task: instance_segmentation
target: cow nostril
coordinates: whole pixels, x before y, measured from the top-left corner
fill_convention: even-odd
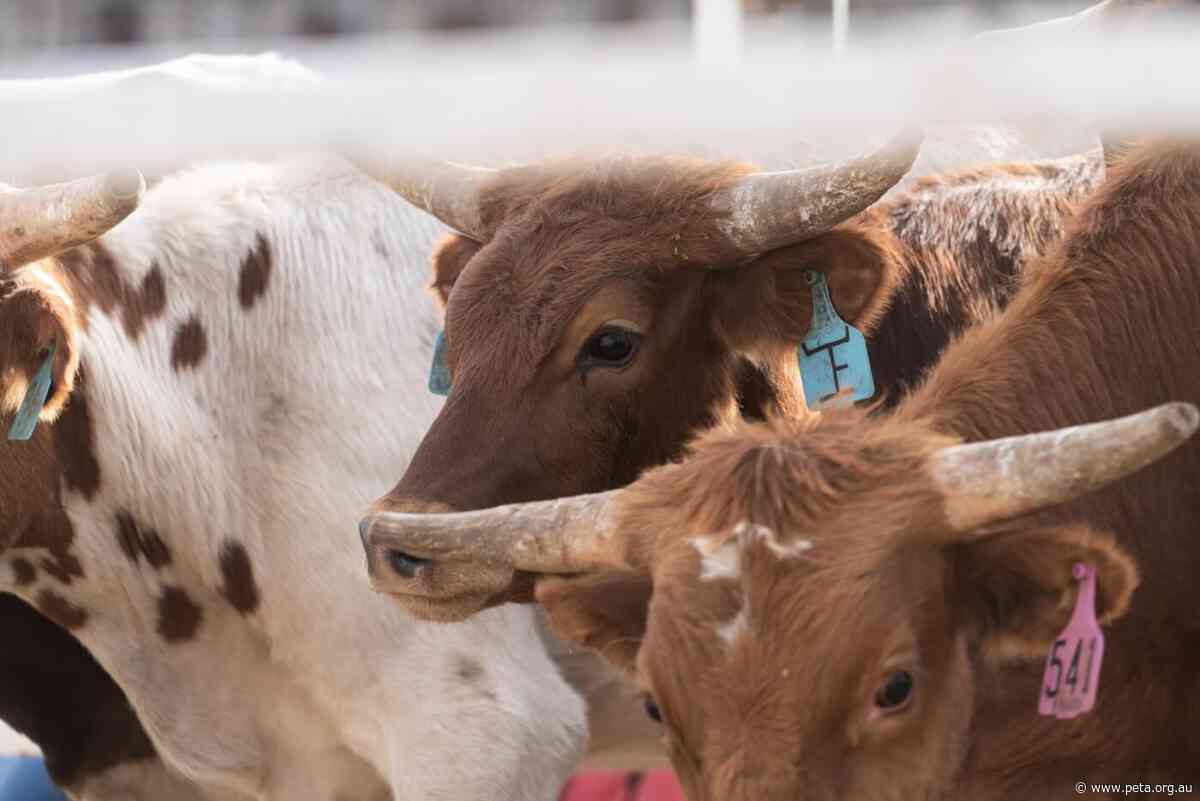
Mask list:
[[[431,564],[431,560],[412,556],[401,551],[390,548],[387,552],[388,563],[395,573],[405,578],[416,578],[424,567]]]

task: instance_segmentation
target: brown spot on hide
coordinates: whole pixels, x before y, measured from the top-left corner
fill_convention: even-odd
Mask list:
[[[484,674],[484,669],[481,663],[477,659],[467,656],[460,656],[456,664],[455,673],[457,677],[467,684],[475,684]]]
[[[88,616],[86,610],[76,606],[66,599],[52,591],[46,590],[39,593],[37,600],[38,609],[47,617],[60,626],[68,630],[74,630],[82,627],[86,622]]]
[[[17,586],[27,586],[33,583],[36,578],[36,570],[33,565],[26,560],[18,557],[12,560],[11,565],[14,575],[14,580]]]
[[[69,585],[73,579],[84,577],[82,565],[72,551],[72,545],[75,538],[73,527],[64,510],[60,508],[51,508],[36,516],[14,542],[12,547],[19,548],[42,549],[48,553],[39,560],[40,567],[60,582]]]
[[[194,315],[184,322],[177,328],[172,346],[171,359],[172,368],[177,371],[197,366],[203,359],[207,351],[207,341],[204,329],[197,317]]]
[[[254,248],[247,255],[242,262],[239,279],[238,295],[241,306],[248,309],[264,294],[267,288],[272,268],[270,244],[262,234],[258,234]]]
[[[458,656],[454,669],[455,676],[459,679],[464,687],[478,693],[483,697],[491,701],[497,701],[496,691],[491,687],[487,677],[487,671],[479,660],[465,654]]]
[[[62,471],[62,476],[67,489],[81,493],[86,500],[91,500],[100,487],[100,468],[94,453],[93,429],[86,395],[83,391],[84,376],[81,368],[74,393],[62,416],[52,427],[55,452]]]
[[[202,611],[182,589],[172,586],[165,586],[158,603],[158,632],[163,639],[171,643],[186,641],[193,638],[202,620]]]
[[[160,269],[156,263],[146,275],[143,280],[139,291],[130,294],[124,309],[123,320],[125,329],[131,339],[136,340],[140,335],[147,321],[162,315],[166,307],[166,298],[165,283]]]
[[[253,568],[247,551],[241,543],[229,541],[223,544],[219,556],[219,562],[222,578],[221,595],[237,610],[243,614],[250,614],[258,607],[260,599],[259,591],[253,575]]]
[[[119,511],[116,516],[117,538],[122,551],[129,560],[135,564],[143,557],[152,568],[161,568],[171,562],[171,551],[155,529],[142,529],[127,511]]]
[[[65,251],[58,259],[65,271],[73,297],[82,312],[79,319],[86,321],[88,308],[94,303],[107,315],[119,310],[123,327],[129,337],[135,341],[144,329],[147,322],[161,316],[166,309],[166,291],[164,277],[158,263],[152,265],[137,288],[126,283],[112,254],[98,241]]]

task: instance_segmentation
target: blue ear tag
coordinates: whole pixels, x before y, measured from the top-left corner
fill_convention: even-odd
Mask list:
[[[449,394],[452,384],[446,356],[446,347],[444,331],[439,331],[436,339],[428,386],[430,392],[437,395],[444,396]]]
[[[832,399],[841,392],[852,391],[852,401],[864,400],[875,396],[875,386],[865,339],[861,332],[840,318],[832,302],[824,274],[817,271],[807,271],[806,277],[811,289],[813,307],[811,328],[797,351],[804,393],[808,407],[813,410],[842,405],[850,401],[850,395],[837,402],[831,403]]]
[[[26,441],[31,438],[49,393],[52,377],[56,342],[51,340],[47,355],[31,381],[8,434],[8,439],[15,441]]]

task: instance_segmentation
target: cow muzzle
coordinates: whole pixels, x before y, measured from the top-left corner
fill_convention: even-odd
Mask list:
[[[390,595],[409,612],[418,618],[442,622],[459,622],[486,608],[508,600],[517,576],[512,566],[461,559],[439,553],[437,547],[415,548],[392,529],[385,513],[372,512],[359,522],[359,531],[365,552],[370,586],[373,590]]]

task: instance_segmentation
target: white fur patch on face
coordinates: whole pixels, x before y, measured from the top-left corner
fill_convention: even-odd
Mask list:
[[[811,541],[806,539],[800,539],[792,543],[785,545],[780,543],[773,535],[765,538],[767,546],[771,552],[780,558],[796,558],[802,555],[811,549],[813,545]],[[770,534],[769,530],[763,529],[766,531]]]
[[[742,520],[733,530],[733,536],[723,539],[713,536],[700,536],[691,538],[687,541],[701,556],[700,580],[737,579],[740,573],[740,554],[742,549],[749,546],[756,539],[761,539],[773,555],[781,559],[798,558],[813,547],[812,540],[800,539],[784,545],[770,528]]]
[[[796,558],[813,548],[813,543],[807,539],[800,539],[792,543],[782,544],[773,530],[765,526],[743,521],[735,527],[734,532],[737,537],[740,548],[748,545],[755,539],[761,539],[771,552],[779,558]]]
[[[702,536],[690,539],[689,542],[701,556],[701,568],[699,576],[700,580],[737,579],[740,571],[739,541],[732,539],[719,543],[716,537]]]
[[[732,646],[739,637],[747,633],[749,628],[748,621],[745,609],[741,609],[733,618],[726,622],[715,626],[715,630],[718,636],[728,645]]]

